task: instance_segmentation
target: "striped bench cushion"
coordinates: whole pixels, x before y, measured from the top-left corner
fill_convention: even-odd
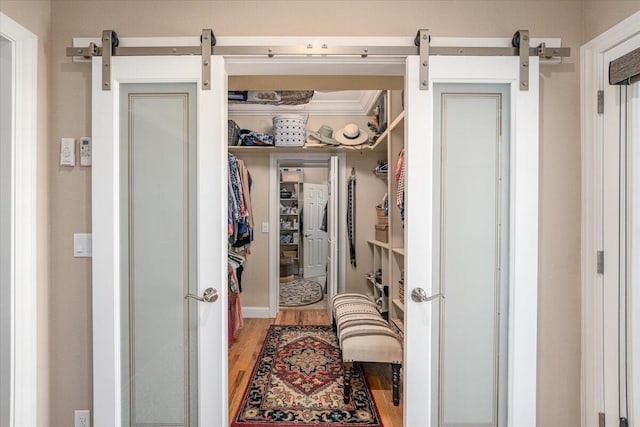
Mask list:
[[[351,362],[356,361],[367,362],[402,363],[403,353],[401,344],[397,336],[390,328],[388,322],[382,318],[374,302],[365,295],[352,293],[337,294],[332,300],[334,317],[336,324],[337,334],[343,356],[343,362]]]

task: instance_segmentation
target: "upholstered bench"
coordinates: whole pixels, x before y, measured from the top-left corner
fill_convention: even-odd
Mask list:
[[[353,364],[357,362],[390,363],[392,368],[392,380],[393,402],[395,406],[399,405],[399,393],[400,373],[403,355],[402,345],[398,337],[390,328],[388,322],[384,320],[378,311],[375,303],[365,295],[352,293],[343,293],[335,296],[332,300],[332,307],[335,327],[342,354],[344,373],[344,403],[349,402],[351,391],[351,376]]]

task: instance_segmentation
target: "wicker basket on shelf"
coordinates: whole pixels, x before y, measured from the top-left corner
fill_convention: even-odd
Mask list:
[[[377,223],[377,224],[381,225],[385,225],[388,224],[388,217],[389,216],[385,215],[385,211],[384,207],[376,207]]]
[[[275,145],[278,146],[303,146],[306,141],[306,126],[307,118],[300,115],[288,114],[272,117]]]
[[[288,258],[296,258],[297,256],[297,251],[295,250],[283,250],[283,257]]]

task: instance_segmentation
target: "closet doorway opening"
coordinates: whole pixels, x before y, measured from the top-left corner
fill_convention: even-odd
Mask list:
[[[309,162],[291,160],[278,160],[278,172],[277,191],[279,200],[278,207],[278,222],[271,225],[277,227],[277,242],[279,247],[277,256],[278,270],[278,302],[280,308],[326,309],[327,304],[326,293],[326,282],[329,262],[328,255],[329,236],[328,231],[328,213],[330,180],[329,165],[327,161]]]

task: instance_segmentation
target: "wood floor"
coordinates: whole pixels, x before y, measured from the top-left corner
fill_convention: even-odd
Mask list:
[[[331,323],[325,310],[303,310],[287,309],[280,311],[276,319],[245,319],[244,327],[238,334],[229,350],[229,414],[230,420],[234,416],[240,404],[254,365],[259,354],[268,329],[271,324],[290,325],[327,325]],[[377,407],[380,412],[384,427],[402,427],[402,392],[400,407],[393,406],[391,388],[391,369],[389,364],[364,364],[365,374]]]

